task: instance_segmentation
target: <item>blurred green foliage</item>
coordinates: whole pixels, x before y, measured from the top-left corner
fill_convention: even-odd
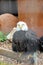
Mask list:
[[[0,65],[12,65],[14,64],[4,62],[0,62]]]
[[[0,30],[0,42],[3,42],[7,40],[6,35],[2,32]]]

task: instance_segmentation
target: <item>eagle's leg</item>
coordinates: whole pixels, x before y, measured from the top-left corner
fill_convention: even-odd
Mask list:
[[[33,55],[34,63],[34,65],[38,65],[38,56],[37,58],[38,53],[36,51]]]

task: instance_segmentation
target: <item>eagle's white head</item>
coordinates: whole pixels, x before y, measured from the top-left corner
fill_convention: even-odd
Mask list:
[[[22,21],[19,21],[17,24],[17,31],[21,30],[26,31],[28,30],[28,27],[26,23]]]

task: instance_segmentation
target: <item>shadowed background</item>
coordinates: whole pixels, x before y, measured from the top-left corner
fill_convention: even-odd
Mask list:
[[[43,34],[43,0],[18,0],[18,16],[19,20],[23,20],[23,21],[27,22],[27,23],[29,27],[30,28],[36,32],[38,36],[42,36]]]
[[[18,17],[19,21],[21,20],[26,22],[29,28],[30,28],[36,32],[39,37],[43,35],[43,0],[0,0],[0,14],[3,14],[3,13],[10,13]],[[18,23],[16,21],[14,21],[14,24],[12,24],[11,21],[10,24],[12,24],[12,26],[10,27],[10,31],[8,30],[9,29],[9,27],[8,27],[8,29],[7,28],[4,30],[4,28],[3,29],[5,33],[5,30],[7,29],[9,33],[16,24],[15,23]],[[6,24],[6,18],[4,18],[4,20]],[[0,24],[0,30],[1,30],[1,27],[2,25]],[[4,15],[0,21],[3,19]],[[11,17],[12,19],[13,17]],[[6,17],[6,16],[5,16]],[[8,16],[7,16],[8,17]],[[14,19],[15,20],[15,19]],[[13,22],[13,21],[12,22]],[[4,26],[4,25],[3,25]],[[7,26],[7,25],[6,25]],[[10,25],[9,26],[10,26]]]

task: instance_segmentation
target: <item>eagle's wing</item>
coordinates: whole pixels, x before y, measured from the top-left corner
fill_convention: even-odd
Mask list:
[[[34,40],[38,39],[38,38],[35,32],[29,29],[28,30],[26,33],[26,37],[32,39],[36,39]]]

